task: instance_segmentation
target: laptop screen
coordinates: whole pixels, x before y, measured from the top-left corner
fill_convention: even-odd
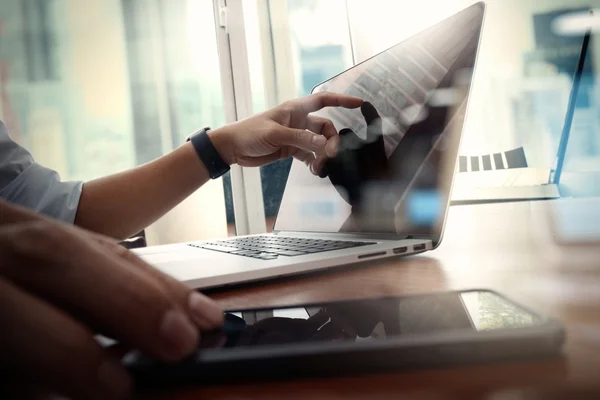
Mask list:
[[[354,95],[365,99],[365,104],[359,109],[327,108],[315,114],[331,120],[340,134],[340,144],[337,156],[329,159],[318,176],[313,175],[303,163],[297,160],[293,162],[275,226],[275,231],[374,233],[398,234],[402,236],[419,235],[440,235],[445,217],[476,57],[485,7],[478,3],[395,46],[361,63],[316,87],[313,92],[327,91]]]

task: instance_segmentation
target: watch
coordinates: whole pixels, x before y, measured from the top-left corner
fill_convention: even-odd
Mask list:
[[[211,179],[215,179],[221,176],[230,170],[230,166],[223,160],[212,143],[207,133],[211,129],[208,127],[199,130],[189,136],[186,141],[190,141],[192,144],[199,158],[205,165],[209,173]]]

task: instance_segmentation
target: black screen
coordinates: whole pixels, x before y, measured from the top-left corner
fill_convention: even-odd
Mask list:
[[[366,101],[360,109],[327,108],[316,114],[332,120],[341,137],[337,156],[328,160],[319,175],[315,176],[298,160],[293,163],[275,227],[279,231],[386,233],[405,235],[440,234],[446,210],[477,52],[483,17],[483,5],[477,4],[342,73],[315,88],[313,92],[326,91],[355,95]]]
[[[223,330],[203,334],[200,348],[224,348],[320,342],[379,340],[415,335],[432,335],[447,332],[478,332],[531,327],[546,322],[542,318],[491,292],[483,291],[470,291],[460,293],[454,292],[431,295],[410,296],[406,297],[357,300],[304,307],[234,311],[226,312],[226,320]]]

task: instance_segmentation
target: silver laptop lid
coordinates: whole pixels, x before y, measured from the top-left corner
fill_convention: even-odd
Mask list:
[[[484,14],[484,3],[478,3],[315,87],[312,92],[326,91],[356,95],[366,101],[361,109],[351,110],[329,108],[316,114],[331,119],[340,134],[341,142],[337,156],[327,162],[320,176],[315,176],[298,160],[293,161],[274,231],[335,232],[370,234],[391,234],[398,237],[428,237],[437,243],[440,239],[447,210],[460,139],[479,42]]]

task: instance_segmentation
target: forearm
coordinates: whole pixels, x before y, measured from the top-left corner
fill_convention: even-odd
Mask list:
[[[140,231],[159,218],[209,180],[209,173],[189,142],[175,151],[155,161],[131,170],[85,183],[75,219],[75,224],[90,230],[116,238],[124,239]],[[364,101],[356,97],[325,92],[321,92],[301,99],[293,100],[260,114],[219,128],[208,133],[210,140],[224,162],[230,165],[235,164],[245,167],[257,167],[292,155],[313,167],[324,160],[324,155],[335,152],[338,135],[334,125],[330,120],[310,114],[326,107],[358,108]]]
[[[210,179],[208,171],[195,152],[190,142],[172,152],[150,163],[119,173],[87,182],[83,186],[83,190],[75,220],[75,224],[87,229],[119,239],[124,239],[144,229],[178,204]]]

